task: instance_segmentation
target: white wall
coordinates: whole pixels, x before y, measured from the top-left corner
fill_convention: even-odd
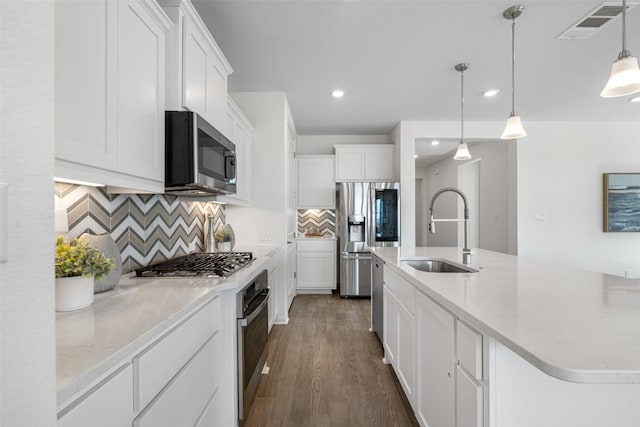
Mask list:
[[[602,174],[606,172],[640,172],[640,122],[630,123],[568,123],[541,122],[525,124],[528,136],[518,142],[518,193],[519,251],[520,255],[552,260],[622,276],[627,269],[632,277],[640,277],[640,233],[604,233],[602,223]],[[545,213],[545,222],[533,221],[534,213]]]
[[[297,142],[296,154],[301,155],[330,155],[334,154],[334,145],[339,144],[390,144],[389,136],[385,135],[298,135]]]
[[[516,205],[516,194],[510,192],[510,161],[515,162],[515,158],[510,160],[510,152],[517,144],[513,141],[482,141],[469,146],[473,158],[466,161],[457,161],[452,158],[446,158],[425,169],[417,167],[416,174],[421,176],[426,186],[423,190],[423,196],[427,206],[435,192],[444,187],[452,186],[461,188],[458,174],[459,166],[476,161],[480,161],[480,201],[479,212],[471,212],[472,216],[478,214],[479,239],[471,239],[470,244],[472,248],[478,247],[510,254],[510,238],[517,235],[516,221],[510,220],[510,204]],[[428,246],[458,246],[458,223],[436,223],[436,234],[427,234]],[[462,205],[461,198],[452,193],[440,195],[436,203],[436,218],[459,218],[458,207]],[[428,207],[424,207],[422,221],[428,222]]]
[[[2,0],[0,6],[0,181],[9,184],[9,205],[8,262],[0,265],[0,424],[7,426],[54,426],[56,417],[55,337],[53,241],[53,166],[54,146],[53,63],[54,18],[53,1],[38,1]]]
[[[286,184],[284,161],[285,157],[285,114],[286,110],[284,93],[268,92],[238,92],[229,94],[255,127],[252,144],[252,207],[241,207],[226,205],[226,222],[233,225],[237,243],[250,245],[264,242],[262,236],[271,235],[271,243],[283,247],[286,242],[285,192]]]

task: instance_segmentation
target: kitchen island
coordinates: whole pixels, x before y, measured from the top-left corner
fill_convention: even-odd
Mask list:
[[[170,382],[165,389],[178,388],[180,384],[173,377],[178,377],[188,366],[196,364],[198,355],[203,354],[202,359],[209,358],[205,351],[209,351],[216,361],[212,375],[220,378],[215,394],[219,397],[216,408],[224,408],[225,413],[219,418],[226,424],[234,424],[236,355],[236,292],[249,282],[263,269],[272,270],[277,263],[278,250],[272,246],[241,248],[254,253],[254,261],[227,278],[136,278],[134,273],[124,276],[114,290],[96,295],[92,306],[82,311],[56,314],[57,392],[59,419],[79,408],[94,397],[124,376],[123,389],[130,399],[125,398],[120,402],[130,409],[121,412],[121,420],[129,425],[135,416],[138,425],[153,425],[150,413],[153,406],[171,406],[162,401],[164,389],[161,394],[145,396],[144,376],[151,378],[149,390],[159,391],[165,384],[151,384],[164,374]],[[172,360],[183,356],[179,353],[190,346],[199,351],[195,354],[185,351],[186,363]],[[165,367],[166,362],[180,369],[179,375]],[[91,425],[116,425],[104,419],[104,424],[94,420]],[[157,365],[168,372],[155,373]],[[106,406],[104,410],[117,413],[117,409]],[[201,337],[207,343],[199,350]],[[166,344],[172,342],[181,344],[175,348]],[[60,425],[79,425],[72,422]]]
[[[394,366],[419,419],[426,424],[429,418],[426,408],[439,407],[443,413],[438,420],[467,419],[471,410],[475,425],[510,426],[559,425],[640,425],[640,327],[640,281],[482,250],[475,250],[469,265],[479,271],[472,273],[430,273],[417,270],[402,261],[429,257],[446,259],[462,264],[462,257],[457,248],[374,248],[373,253],[384,261],[385,315],[385,356]],[[449,387],[453,396],[432,406],[428,387],[420,381],[441,377],[420,366],[432,356],[444,360],[446,378],[441,387]],[[432,354],[434,336],[448,339],[443,347],[451,346],[450,354]],[[406,336],[404,348],[402,335],[413,335],[413,344]],[[475,349],[478,353],[462,354],[469,348]],[[430,312],[439,320],[429,323]],[[400,325],[414,329],[409,334]],[[396,319],[387,319],[397,312]]]

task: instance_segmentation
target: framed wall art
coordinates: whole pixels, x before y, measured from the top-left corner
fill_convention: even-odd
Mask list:
[[[603,228],[604,232],[640,232],[640,173],[605,173],[603,176]]]

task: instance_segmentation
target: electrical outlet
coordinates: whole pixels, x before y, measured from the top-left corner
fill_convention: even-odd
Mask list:
[[[534,221],[538,221],[543,222],[546,220],[546,214],[542,212],[538,212],[534,213]]]
[[[197,250],[197,246],[196,242],[191,242],[189,245],[189,252],[192,253],[196,251]]]

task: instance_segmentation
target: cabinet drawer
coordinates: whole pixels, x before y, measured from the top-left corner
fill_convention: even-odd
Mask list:
[[[297,252],[333,252],[335,249],[335,240],[297,240]]]
[[[402,278],[396,273],[385,265],[383,271],[384,281],[384,285],[390,289],[392,293],[396,296],[399,302],[402,303],[413,315],[414,309],[415,288],[404,279]]]
[[[457,357],[459,365],[463,367],[467,372],[477,380],[481,380],[483,376],[482,369],[482,334],[466,325],[459,320],[456,323],[456,339]]]
[[[176,374],[214,332],[220,329],[221,324],[220,315],[220,298],[216,297],[178,327],[142,353],[134,358],[135,379],[138,388],[136,410],[142,410]]]
[[[220,358],[221,343],[220,339],[221,333],[217,332],[198,352],[158,396],[133,423],[133,427],[164,427],[191,426],[195,425],[217,387],[221,385]]]
[[[131,364],[126,367],[108,379],[104,383],[93,390],[89,391],[86,396],[81,398],[78,404],[72,405],[71,409],[65,409],[61,414],[57,423],[58,427],[84,427],[88,426],[103,427],[119,427],[130,426],[133,415],[133,381]]]

